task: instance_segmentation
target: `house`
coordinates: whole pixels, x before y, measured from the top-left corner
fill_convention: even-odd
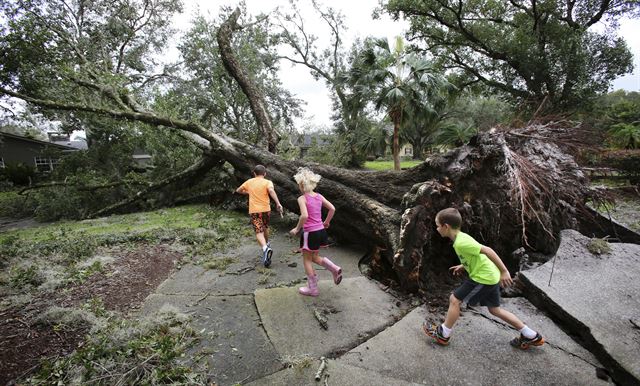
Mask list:
[[[304,158],[307,153],[309,149],[315,145],[321,147],[329,144],[330,140],[326,138],[326,135],[318,134],[301,134],[296,136],[292,142],[293,146],[300,148],[300,153],[299,157],[300,159]]]
[[[86,140],[71,140],[69,134],[55,133],[48,133],[49,141],[56,144],[68,146],[75,148],[78,150],[87,150],[88,146]]]
[[[0,132],[0,167],[4,167],[8,164],[13,164],[22,163],[26,165],[34,167],[37,171],[44,172],[48,172],[52,170],[58,162],[58,159],[61,154],[78,150],[77,148],[66,144],[54,143],[30,138],[8,133]]]
[[[402,145],[399,152],[399,156],[402,157],[412,157],[413,155],[413,148],[412,144],[408,143]]]
[[[139,169],[144,169],[152,166],[152,156],[146,150],[140,149],[134,149],[132,156],[134,162],[134,166]]]

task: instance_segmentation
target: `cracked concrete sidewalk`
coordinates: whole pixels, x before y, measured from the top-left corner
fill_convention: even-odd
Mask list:
[[[547,345],[524,352],[513,348],[507,343],[518,333],[483,311],[466,310],[457,325],[450,347],[439,347],[423,334],[420,327],[424,320],[437,318],[415,302],[394,297],[386,288],[360,274],[357,263],[363,252],[346,246],[334,246],[322,252],[343,268],[343,282],[338,286],[334,285],[329,272],[319,268],[320,296],[313,298],[300,296],[297,292],[298,282],[304,278],[301,255],[292,252],[298,241],[286,236],[284,230],[277,230],[272,237],[274,255],[271,270],[260,269],[255,240],[249,239],[241,246],[224,254],[236,261],[223,271],[207,270],[199,266],[187,265],[170,277],[146,300],[141,312],[146,314],[170,305],[192,316],[193,326],[203,337],[187,356],[186,361],[208,361],[210,379],[218,385],[250,384],[255,385],[314,385],[321,384],[336,385],[489,384],[607,384],[596,377],[596,369],[602,366],[594,356],[574,341],[525,299],[505,299],[505,307],[545,334]],[[329,359],[320,383],[314,379],[322,355]],[[321,313],[327,320],[327,329],[322,328],[313,312]]]

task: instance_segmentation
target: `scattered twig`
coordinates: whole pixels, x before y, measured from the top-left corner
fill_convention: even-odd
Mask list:
[[[326,359],[324,356],[320,358],[321,362],[319,367],[315,375],[315,379],[316,381],[320,381],[323,373],[326,367]]]
[[[326,373],[325,375],[324,382],[324,386],[329,386],[328,380],[329,378],[329,373]]]
[[[207,298],[210,294],[211,293],[206,293],[206,294],[195,302],[186,306],[191,307],[197,306],[200,302],[201,302]]]
[[[21,323],[26,326],[26,327],[30,329],[32,327],[27,323],[18,318],[15,318],[13,319]]]
[[[253,266],[249,266],[245,267],[233,272],[226,272],[227,275],[241,275],[246,273],[255,269],[255,267]]]
[[[318,321],[321,327],[326,330],[328,329],[328,323],[327,318],[323,316],[321,312],[316,308],[314,308],[314,315],[315,317]]]
[[[135,366],[128,371],[122,375],[116,384],[116,386],[118,385],[125,384],[126,380],[126,376],[133,371],[139,368],[140,368],[152,359],[158,355],[158,353],[154,353],[138,365]]]

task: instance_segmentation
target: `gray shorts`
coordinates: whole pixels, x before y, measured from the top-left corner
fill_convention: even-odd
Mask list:
[[[490,307],[500,307],[500,288],[499,284],[489,285],[480,284],[468,278],[467,278],[460,287],[459,287],[452,293],[457,299],[471,306],[480,305]]]

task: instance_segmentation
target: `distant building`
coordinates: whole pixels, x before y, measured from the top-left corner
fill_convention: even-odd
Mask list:
[[[310,148],[315,145],[322,147],[328,145],[331,141],[325,137],[327,136],[320,134],[301,134],[293,138],[293,145],[299,148],[300,152],[299,154],[299,158],[304,158]]]
[[[48,133],[49,141],[56,144],[72,147],[78,150],[87,150],[88,146],[86,140],[71,140],[69,134],[53,133]]]
[[[140,149],[135,149],[132,155],[133,161],[134,161],[134,165],[138,168],[143,168],[143,169],[148,167],[151,166],[152,156],[146,150]]]
[[[413,146],[410,144],[408,143],[401,146],[399,155],[402,157],[412,157],[413,155]]]
[[[37,171],[44,172],[48,172],[52,170],[59,161],[59,155],[70,152],[77,151],[78,148],[65,144],[43,141],[8,133],[0,132],[0,167],[4,167],[8,164],[21,163],[34,167]]]

